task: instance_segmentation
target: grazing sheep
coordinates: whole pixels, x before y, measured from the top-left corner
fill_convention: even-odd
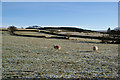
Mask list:
[[[93,46],[93,51],[98,51],[98,47],[97,46]]]
[[[61,49],[61,46],[59,45],[54,45],[54,49],[59,50]]]

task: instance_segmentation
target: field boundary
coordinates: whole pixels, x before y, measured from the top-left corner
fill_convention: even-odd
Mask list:
[[[68,38],[68,34],[67,36],[67,34],[62,34],[54,33],[53,31],[53,33],[49,31],[44,30],[30,29],[31,30],[27,29],[28,30],[22,29],[17,29],[19,30],[15,30],[15,32],[18,31],[22,31],[33,32],[44,33],[44,34],[57,35],[55,36],[48,37],[46,36],[41,36],[29,35],[25,35],[14,33],[13,35],[17,36],[30,37],[43,38],[50,38],[63,39],[69,39],[69,38],[69,37],[70,37],[81,38],[94,39],[102,40],[107,42],[108,43],[115,43],[116,41],[120,41],[120,39],[118,38],[104,37],[103,35],[102,37],[98,36],[90,36],[76,35],[69,35],[69,36]],[[6,29],[2,29],[2,31],[9,31]],[[108,42],[111,41],[113,42]]]

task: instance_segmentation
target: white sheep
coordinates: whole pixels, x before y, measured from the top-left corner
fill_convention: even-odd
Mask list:
[[[97,46],[93,46],[93,51],[98,51],[98,47]]]

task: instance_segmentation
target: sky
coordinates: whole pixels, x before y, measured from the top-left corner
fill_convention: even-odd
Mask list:
[[[3,2],[119,2],[119,0],[0,0]]]
[[[113,29],[118,26],[118,3],[116,2],[3,2],[2,5],[2,23],[3,27],[7,27],[11,25],[13,25],[17,27],[23,27],[36,25],[41,26],[78,26],[85,29],[98,30],[105,30],[109,28]]]

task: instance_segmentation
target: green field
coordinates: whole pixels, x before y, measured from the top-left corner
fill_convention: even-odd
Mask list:
[[[2,62],[3,74],[3,78],[11,78],[15,77],[22,78],[49,78],[47,77],[54,78],[62,78],[60,77],[67,78],[74,78],[89,77],[87,78],[97,77],[114,78],[118,77],[117,70],[118,72],[118,45],[116,44],[104,44],[99,42],[101,41],[97,40],[85,39],[78,38],[80,39],[69,39],[71,40],[65,39],[55,39],[39,38],[29,37],[25,37],[10,35],[8,31],[2,31]],[[53,45],[55,45],[56,44],[61,45],[61,49],[60,51],[53,49]],[[24,34],[41,35],[39,34],[41,33],[33,32],[33,34],[30,32],[22,32],[18,34]],[[99,48],[98,52],[94,52],[92,49],[93,46],[98,46]],[[46,36],[47,34],[40,34]]]

